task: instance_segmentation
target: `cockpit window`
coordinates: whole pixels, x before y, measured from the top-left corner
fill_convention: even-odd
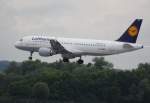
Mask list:
[[[23,41],[23,39],[18,40],[21,41]]]

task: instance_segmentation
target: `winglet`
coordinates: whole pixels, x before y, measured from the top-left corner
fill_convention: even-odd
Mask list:
[[[141,25],[143,20],[141,19],[136,19],[131,25],[119,39],[115,41],[125,42],[134,43],[136,43],[137,38],[140,30]]]

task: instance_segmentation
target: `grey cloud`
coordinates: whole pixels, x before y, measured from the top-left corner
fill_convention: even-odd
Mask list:
[[[66,37],[84,38],[99,39],[116,40],[125,30],[135,18],[143,18],[144,20],[140,33],[138,40],[139,43],[144,43],[146,45],[150,45],[143,42],[149,41],[150,35],[149,36],[150,19],[149,21],[150,15],[148,12],[150,11],[150,0],[1,0],[0,3],[0,34],[2,38],[0,38],[0,49],[1,47],[0,55],[0,59],[5,59],[21,61],[27,59],[29,53],[27,52],[20,51],[14,48],[13,45],[14,42],[23,36],[30,35],[44,35]],[[140,62],[149,62],[150,60],[149,48],[145,48],[145,49],[138,51],[130,53],[111,56],[106,57],[106,59],[114,63],[116,67],[132,68],[136,66]],[[36,52],[35,57],[45,61],[54,61],[61,57],[57,56],[47,58],[39,57]],[[86,62],[91,61],[91,57],[85,57]]]

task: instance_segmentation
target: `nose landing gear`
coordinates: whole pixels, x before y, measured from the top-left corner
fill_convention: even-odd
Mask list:
[[[32,60],[33,51],[30,52],[29,60]]]

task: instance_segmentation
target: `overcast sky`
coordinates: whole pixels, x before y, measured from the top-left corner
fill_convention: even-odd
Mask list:
[[[120,37],[127,28],[136,18],[140,18],[144,19],[138,40],[137,42],[146,45],[150,45],[150,32],[149,34],[150,26],[150,0],[0,0],[0,60],[9,60],[22,61],[28,59],[29,53],[15,49],[14,46],[15,41],[19,40],[21,37],[29,35],[43,35],[61,37],[84,38],[96,39],[109,40],[115,40]],[[150,48],[144,48],[144,49],[128,53],[110,56],[107,56],[106,59],[114,64],[116,68],[121,68],[128,69],[135,68],[139,62],[150,62]],[[61,56],[55,56],[46,58],[40,57],[37,53],[34,55],[34,59],[40,59],[43,61],[51,62],[59,59]],[[87,57],[83,59],[87,62],[86,63],[91,61],[93,57]]]

